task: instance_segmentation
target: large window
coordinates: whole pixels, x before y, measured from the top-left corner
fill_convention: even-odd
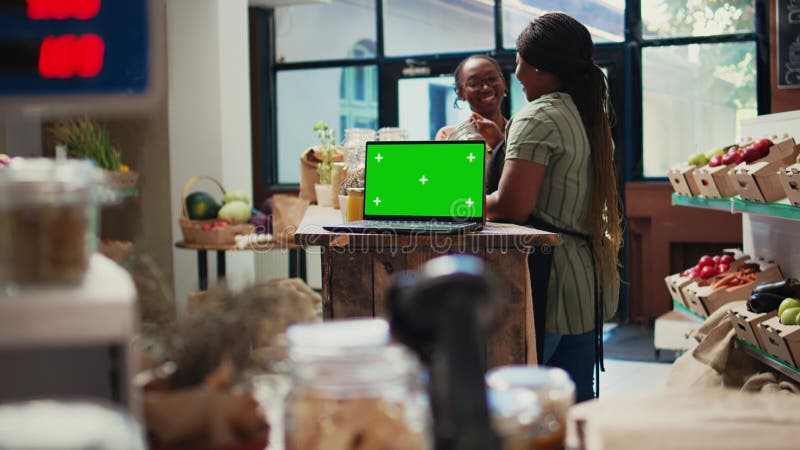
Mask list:
[[[488,52],[501,62],[509,83],[509,98],[504,110],[510,115],[526,102],[513,75],[516,36],[530,20],[548,11],[561,10],[585,23],[596,43],[596,58],[608,71],[618,118],[614,130],[621,181],[664,177],[666,170],[694,153],[728,144],[740,137],[737,128],[739,119],[768,111],[768,65],[766,25],[767,0],[332,0],[327,3],[279,7],[263,13],[263,28],[269,31],[259,67],[267,67],[256,82],[267,87],[258,90],[263,111],[257,120],[262,139],[256,142],[259,163],[256,176],[260,188],[299,183],[299,154],[317,141],[311,126],[322,119],[335,128],[340,139],[348,127],[403,126],[413,139],[430,139],[441,125],[457,123],[468,114],[468,106],[454,107],[453,69],[465,55]]]
[[[742,138],[737,127],[741,118],[755,116],[758,112],[757,60],[768,56],[757,52],[758,37],[756,33],[756,3],[752,0],[650,0],[641,3],[643,46],[641,51],[642,81],[641,101],[642,113],[642,177],[663,177],[670,167],[687,159],[692,154],[732,144]]]

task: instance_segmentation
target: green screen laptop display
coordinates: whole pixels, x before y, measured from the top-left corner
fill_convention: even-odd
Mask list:
[[[367,142],[366,161],[364,219],[427,219],[464,221],[471,220],[480,222],[483,216],[484,200],[484,182],[485,146],[482,141],[454,141],[420,142],[405,141],[401,142]]]

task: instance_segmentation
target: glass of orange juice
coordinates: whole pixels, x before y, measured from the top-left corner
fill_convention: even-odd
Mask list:
[[[348,195],[347,196],[346,221],[349,222],[360,220],[363,218],[364,196],[364,188],[348,188],[347,191]]]

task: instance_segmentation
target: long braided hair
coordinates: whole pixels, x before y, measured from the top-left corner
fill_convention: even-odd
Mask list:
[[[594,251],[596,265],[602,280],[618,281],[618,253],[622,243],[621,214],[610,122],[613,118],[613,111],[609,98],[607,78],[601,68],[594,63],[594,46],[589,31],[581,23],[564,13],[554,12],[538,17],[526,27],[517,39],[517,50],[521,57],[537,68],[557,75],[562,83],[559,90],[570,95],[574,101],[579,112],[591,146],[590,159],[593,179],[587,223]]]

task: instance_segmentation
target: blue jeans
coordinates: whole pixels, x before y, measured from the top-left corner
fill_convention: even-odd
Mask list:
[[[551,333],[545,333],[542,361],[544,365],[561,368],[569,374],[576,386],[576,402],[580,402],[594,398],[594,387],[595,335],[593,330],[586,333],[574,335],[562,335]]]

